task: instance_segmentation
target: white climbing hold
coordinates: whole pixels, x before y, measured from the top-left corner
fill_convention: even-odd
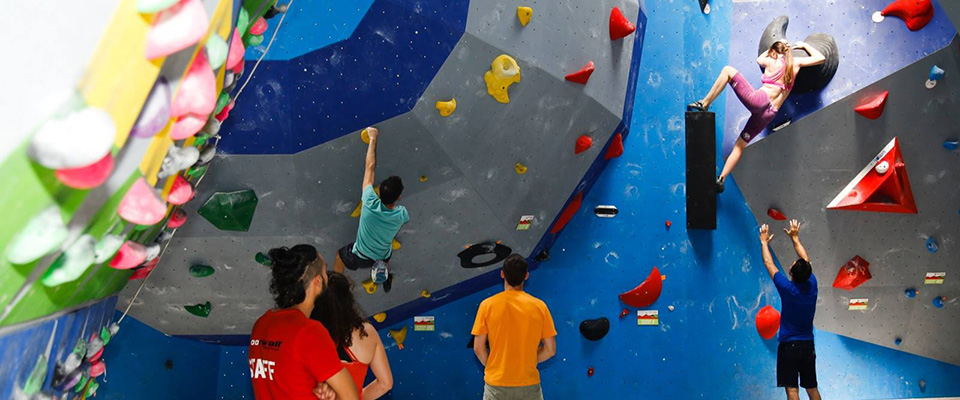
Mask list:
[[[96,241],[92,236],[85,234],[81,236],[64,251],[60,258],[53,263],[41,279],[42,284],[48,287],[52,287],[60,285],[64,283],[73,281],[81,277],[94,262]]]
[[[161,179],[165,179],[191,166],[197,162],[200,156],[200,150],[194,147],[189,147],[183,148],[172,146],[169,150],[161,165],[161,170],[158,176]]]
[[[30,157],[45,167],[52,169],[63,169],[83,167],[93,164],[102,159],[112,148],[116,134],[116,127],[110,114],[99,108],[87,107],[59,119],[52,119],[43,124],[33,137],[27,150]]]
[[[881,11],[877,11],[872,14],[872,18],[873,22],[878,23],[882,22],[885,18],[882,14]]]
[[[32,262],[56,250],[67,239],[68,231],[58,207],[53,206],[40,213],[30,220],[20,233],[12,239],[8,248],[7,258],[10,263],[20,265]]]
[[[99,264],[107,261],[113,257],[124,243],[124,238],[120,236],[107,234],[96,245],[94,251],[95,256],[94,261],[95,264]]]
[[[889,167],[889,163],[886,161],[882,161],[875,166],[875,170],[878,174],[882,175],[886,173],[888,171]]]

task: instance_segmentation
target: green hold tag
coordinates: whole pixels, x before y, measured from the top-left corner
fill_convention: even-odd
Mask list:
[[[137,9],[139,13],[155,13],[166,9],[172,6],[178,2],[178,0],[139,0],[137,3]]]
[[[197,264],[190,267],[188,272],[194,277],[200,278],[209,276],[215,273],[214,268],[208,265]]]
[[[216,34],[212,34],[208,39],[205,46],[207,57],[212,69],[216,71],[222,66],[226,59],[229,50],[225,40]]]
[[[198,210],[198,214],[219,229],[226,231],[248,231],[258,203],[258,198],[253,190],[248,189],[242,191],[214,193]]]
[[[260,264],[266,266],[272,266],[273,264],[272,260],[266,255],[261,252],[258,252],[255,256],[255,260]]]
[[[203,304],[200,304],[185,306],[184,307],[187,311],[196,316],[203,317],[205,318],[209,316],[211,309],[211,303],[208,301]]]
[[[228,105],[230,101],[230,97],[228,92],[224,91],[220,95],[217,100],[217,103],[214,111],[214,115],[218,114]]]

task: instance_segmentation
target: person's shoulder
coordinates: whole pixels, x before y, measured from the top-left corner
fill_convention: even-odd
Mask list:
[[[364,322],[362,326],[363,331],[368,335],[371,336],[378,336],[378,332],[374,326],[372,324],[368,322]]]

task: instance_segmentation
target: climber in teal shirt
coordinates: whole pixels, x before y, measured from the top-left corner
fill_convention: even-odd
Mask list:
[[[406,208],[397,204],[403,191],[402,180],[397,176],[390,176],[379,185],[379,197],[373,188],[374,176],[376,164],[376,149],[379,134],[377,128],[369,127],[366,130],[370,139],[366,156],[365,171],[363,180],[360,218],[356,241],[340,248],[335,259],[334,270],[343,274],[345,267],[354,270],[361,268],[371,268],[371,279],[378,284],[386,282],[389,276],[388,264],[392,254],[392,245],[394,238],[401,228],[410,218]]]

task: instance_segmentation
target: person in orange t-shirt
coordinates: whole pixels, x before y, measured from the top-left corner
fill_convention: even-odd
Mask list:
[[[474,337],[474,352],[485,367],[483,400],[543,400],[538,364],[556,355],[556,331],[551,314],[544,302],[524,292],[523,285],[529,276],[527,263],[523,257],[513,253],[505,261],[500,275],[504,280],[504,291],[486,299],[480,304],[472,331]]]

